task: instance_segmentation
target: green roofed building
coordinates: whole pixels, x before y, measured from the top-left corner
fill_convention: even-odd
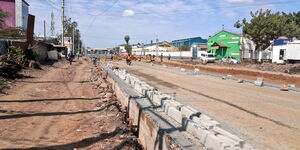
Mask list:
[[[238,34],[232,33],[224,30],[219,32],[210,38],[209,37],[207,45],[208,51],[208,52],[216,54],[215,55],[215,57],[219,59],[224,57],[225,56],[231,56],[237,59],[240,59],[240,53],[241,43],[240,43],[242,36]]]

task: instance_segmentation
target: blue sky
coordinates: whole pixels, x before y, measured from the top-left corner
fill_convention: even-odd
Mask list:
[[[222,29],[222,24],[225,24],[225,30],[239,33],[239,30],[232,26],[237,20],[250,17],[250,11],[255,11],[261,8],[276,11],[293,12],[300,11],[300,0],[208,0],[66,0],[66,15],[79,23],[79,28],[81,31],[82,38],[85,45],[90,47],[105,48],[112,47],[118,44],[124,44],[124,35],[130,35],[131,38],[130,43],[148,43],[158,37],[160,41],[170,41],[178,39],[199,36],[205,38],[216,33]],[[51,10],[55,15],[55,32],[61,32],[60,10],[61,0],[26,0],[30,5],[30,13],[36,16],[35,34],[43,34],[43,20],[47,21],[47,34],[50,35]]]

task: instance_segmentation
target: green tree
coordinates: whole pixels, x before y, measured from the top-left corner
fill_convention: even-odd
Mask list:
[[[7,12],[4,12],[1,8],[0,11],[0,29],[2,29],[4,24],[4,19],[9,16]]]
[[[124,38],[124,39],[126,43],[125,49],[128,54],[131,54],[132,52],[132,48],[129,44],[130,36],[128,35],[127,34]]]
[[[285,14],[281,12],[272,13],[271,10],[265,10],[260,9],[260,10],[253,13],[253,12],[250,13],[252,18],[249,22],[244,18],[242,21],[237,21],[234,26],[237,28],[242,28],[243,35],[251,39],[256,45],[256,50],[263,50],[270,46],[270,41],[276,39],[281,36],[286,36],[290,38],[296,37],[300,37],[300,33],[299,24],[298,26],[296,20],[291,19],[291,17],[287,17],[288,14]]]
[[[74,48],[77,49],[81,42],[81,34],[79,29],[78,28],[78,23],[76,21],[72,21],[72,19],[70,18],[66,18],[65,16],[64,23],[64,31],[65,35],[63,36],[68,37],[73,37],[73,29],[74,31]],[[61,37],[61,36],[62,35],[58,36]]]

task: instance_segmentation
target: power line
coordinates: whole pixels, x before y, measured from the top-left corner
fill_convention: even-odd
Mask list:
[[[252,7],[262,6],[271,5],[288,5],[292,3],[298,3],[299,1],[297,0],[295,1],[287,1],[283,2],[265,3],[255,3],[248,5],[242,5],[226,6],[211,8],[204,8],[198,9],[200,8],[186,9],[176,10],[170,11],[166,11],[162,13],[158,12],[135,12],[135,15],[150,15],[152,14],[163,15],[180,14],[189,13],[196,10],[199,11],[206,11],[220,9],[230,9],[235,8]],[[119,16],[119,14],[110,15],[106,15],[102,14],[102,16]],[[100,14],[98,14],[94,15],[90,14],[87,15],[92,16],[96,16]]]
[[[227,6],[211,8],[201,9],[196,9],[198,8],[192,9],[180,10],[168,11],[164,13],[152,12],[137,12],[134,14],[139,15],[156,14],[166,15],[171,14],[188,13],[192,11],[196,11],[194,10],[201,11],[213,10],[220,9],[224,9],[235,8],[248,7],[259,6],[274,5],[278,5],[287,4],[287,5],[291,3],[296,3],[300,1],[284,1],[286,2],[269,3],[263,3],[247,5],[243,5]]]
[[[120,0],[118,0],[114,1],[114,3],[112,5],[102,12],[94,16],[93,20],[92,21],[88,27],[86,31],[86,34],[90,29],[91,27],[94,23],[97,17],[101,15],[102,16],[103,15],[116,5]]]
[[[58,7],[57,4],[56,4],[52,1],[50,0],[45,1],[49,4],[50,4],[51,7],[57,10],[61,10],[60,9],[59,5]]]
[[[114,3],[112,5],[102,12],[98,14],[93,15],[89,14],[92,16],[102,16],[103,15],[116,5],[120,0],[118,0],[114,1]]]

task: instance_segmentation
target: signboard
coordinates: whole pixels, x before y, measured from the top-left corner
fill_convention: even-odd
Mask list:
[[[211,48],[217,50],[215,49],[219,49],[219,46],[212,46]]]
[[[69,44],[72,45],[72,38],[70,37],[64,37],[64,44],[67,45]]]

